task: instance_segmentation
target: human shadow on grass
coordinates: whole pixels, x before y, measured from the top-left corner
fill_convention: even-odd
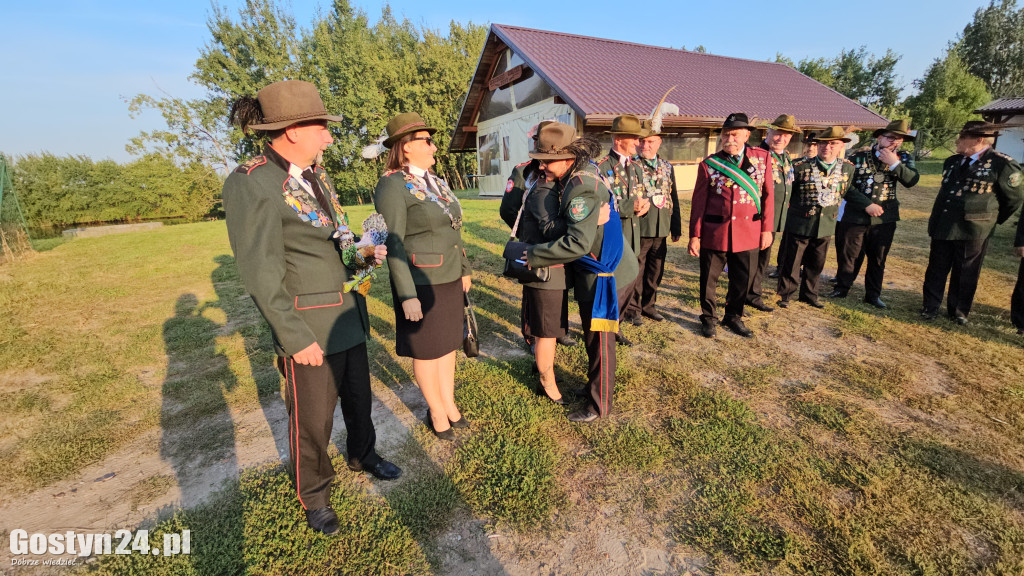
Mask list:
[[[957,483],[968,491],[1000,499],[1011,507],[1024,511],[1024,471],[1009,468],[1003,465],[985,460],[974,454],[935,441],[914,439],[909,441],[900,449],[909,462],[925,468],[942,478]]]
[[[234,477],[238,474],[234,427],[226,396],[237,384],[227,357],[217,351],[216,341],[222,326],[202,316],[205,306],[200,307],[195,294],[185,293],[176,300],[174,316],[164,322],[163,331],[167,360],[167,373],[162,389],[160,455],[173,467],[181,494],[181,506],[186,509],[201,504],[208,496],[211,486],[223,478]],[[207,557],[208,549],[201,543],[225,537],[241,539],[243,528],[240,509],[230,524],[239,533],[228,535],[211,533],[209,526],[195,526],[193,560],[198,567],[214,559]],[[217,555],[229,554],[240,555],[241,549],[217,551]]]
[[[221,331],[221,335],[228,336],[236,333],[242,337],[251,376],[255,384],[258,400],[275,443],[276,453],[282,460],[288,457],[287,420],[282,418],[285,412],[281,392],[281,377],[275,365],[276,357],[269,327],[260,315],[251,299],[247,294],[241,280],[234,257],[222,253],[213,259],[219,265],[211,274],[211,282],[217,295],[217,301],[207,305],[218,307],[225,313],[227,320]]]

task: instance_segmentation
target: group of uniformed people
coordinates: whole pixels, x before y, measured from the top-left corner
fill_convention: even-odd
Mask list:
[[[470,426],[454,401],[455,350],[462,344],[463,295],[471,289],[471,271],[461,235],[462,206],[445,181],[431,172],[436,148],[430,128],[417,113],[403,113],[393,118],[367,158],[388,151],[387,164],[374,193],[374,205],[388,227],[386,242],[372,233],[358,239],[319,160],[333,140],[327,125],[342,118],[328,114],[314,84],[293,80],[274,83],[233,103],[230,120],[244,130],[264,131],[269,141],[260,155],[239,166],[224,184],[223,199],[230,242],[246,289],[271,328],[289,416],[289,467],[310,528],[328,534],[338,532],[338,520],[329,503],[334,471],[328,453],[335,404],[340,400],[347,431],[347,466],[385,480],[400,477],[402,470],[376,453],[366,343],[370,325],[362,289],[350,290],[357,273],[388,259],[398,355],[413,358],[413,374],[428,406],[426,423],[439,439],[452,440],[455,429]],[[617,342],[629,345],[619,325],[666,320],[655,306],[668,246],[683,235],[673,166],[660,156],[658,123],[625,114],[612,121],[612,148],[602,158],[599,142],[560,122],[542,122],[535,131],[531,162],[518,166],[509,180],[499,213],[526,248],[520,257],[531,267],[548,267],[548,280],[524,285],[521,329],[536,354],[537,393],[564,404],[553,370],[556,342],[568,343],[568,288],[578,302],[588,363],[586,406],[567,415],[574,422],[589,422],[612,412]],[[837,234],[840,263],[833,298],[845,297],[864,258],[868,261],[865,301],[879,308],[883,269],[899,216],[896,183],[912,187],[919,178],[911,157],[898,148],[912,137],[905,122],[895,122],[874,134],[876,142],[843,158],[847,136],[841,127],[823,130],[810,141],[818,150],[794,161],[786,150],[793,135],[801,132],[792,116],[782,115],[769,125],[760,147],[747,146],[752,127],[743,113],[729,115],[722,127],[721,150],[701,161],[691,207],[688,251],[700,260],[701,332],[706,337],[716,336],[716,282],[727,266],[730,281],[722,324],[743,337],[753,335],[743,322],[745,305],[771,313],[760,292],[775,233],[784,234],[777,260],[779,307],[788,307],[792,296],[820,308],[817,283],[831,236]],[[966,324],[991,231],[1020,208],[1024,195],[1020,164],[991,148],[998,126],[968,121],[957,140],[957,153],[945,162],[941,189],[928,224],[932,242],[924,288],[923,318],[936,317],[947,275],[951,275],[947,304],[949,317]],[[1013,324],[1024,334],[1024,262],[1012,300]],[[1024,258],[1024,218],[1014,243]]]

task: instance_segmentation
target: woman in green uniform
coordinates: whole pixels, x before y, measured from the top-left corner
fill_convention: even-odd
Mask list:
[[[387,223],[389,234],[386,243],[396,321],[396,352],[400,356],[413,358],[414,377],[428,405],[427,423],[439,438],[449,440],[454,437],[451,428],[469,426],[454,401],[454,379],[457,348],[461,346],[463,335],[463,293],[471,289],[470,268],[461,237],[462,211],[459,202],[445,181],[431,172],[436,147],[431,136],[437,129],[428,126],[417,113],[403,113],[392,119],[387,126],[383,146],[389,150],[385,170],[374,191],[374,205]]]

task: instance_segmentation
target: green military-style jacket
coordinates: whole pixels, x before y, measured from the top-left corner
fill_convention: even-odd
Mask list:
[[[650,160],[637,156],[633,161],[641,168],[644,196],[652,203],[649,211],[640,218],[640,237],[655,238],[671,236],[676,237],[681,236],[681,219],[674,170],[671,164],[660,157]]]
[[[527,252],[527,263],[536,267],[570,263],[589,253],[599,259],[605,233],[621,233],[621,229],[612,222],[598,226],[599,208],[610,199],[609,190],[594,168],[590,165],[554,184],[561,187],[560,215],[566,224],[566,233],[555,241],[533,246]],[[571,266],[571,282],[577,302],[592,302],[595,297],[596,274],[578,266]],[[639,272],[637,257],[626,242],[621,259],[614,273],[617,290],[634,280]]]
[[[519,241],[531,244],[541,244],[556,240],[564,235],[567,228],[562,214],[560,197],[561,187],[554,183],[540,182],[535,184],[525,197],[523,212],[516,235]],[[567,288],[566,268],[564,264],[549,265],[549,278],[546,282],[523,283],[527,287],[549,290],[563,290]]]
[[[623,234],[627,241],[627,245],[635,255],[639,251],[640,243],[640,217],[636,215],[633,207],[634,199],[644,194],[643,183],[643,171],[637,163],[630,160],[624,166],[620,164],[620,155],[612,149],[607,156],[598,161],[598,169],[602,177],[607,180],[609,189],[617,200]]]
[[[499,214],[503,221],[512,229],[523,202],[523,197],[527,188],[527,172],[533,172],[530,177],[531,182],[538,174],[542,175],[539,169],[539,161],[531,160],[531,161],[519,164],[514,167],[507,181],[506,188],[499,207]]]
[[[788,208],[795,178],[794,163],[788,150],[784,150],[782,155],[774,154],[766,141],[762,141],[758,148],[768,151],[770,156],[773,160],[773,186],[774,210],[774,232],[781,232],[785,230]]]
[[[961,155],[951,156],[944,162],[942,184],[934,204],[928,225],[929,237],[941,240],[979,240],[987,238],[993,231],[996,224],[1001,224],[1019,209],[1024,199],[1024,187],[1020,164],[1007,155],[989,148],[979,156],[978,160],[968,166],[962,165],[965,157]]]
[[[383,216],[388,227],[387,256],[391,279],[400,302],[417,297],[415,285],[434,285],[447,283],[472,274],[461,236],[462,216],[461,206],[444,180],[431,175],[438,185],[440,194],[434,193],[424,178],[416,176],[405,169],[385,173],[378,182],[374,194],[375,209]]]
[[[815,181],[815,174],[824,175],[825,171],[818,159],[802,158],[794,164],[794,182],[784,231],[799,236],[814,238],[826,238],[834,235],[840,201],[848,188],[854,173],[854,165],[845,159],[836,159],[841,163],[839,181],[835,187],[824,187],[824,191],[819,191]]]
[[[899,202],[897,198],[897,182],[908,188],[912,187],[918,182],[920,177],[911,155],[904,151],[897,151],[901,163],[893,169],[879,160],[875,154],[876,146],[866,146],[855,151],[847,158],[855,167],[853,180],[845,196],[846,204],[842,218],[843,224],[870,225],[900,221]],[[884,213],[879,217],[871,217],[864,210],[874,203],[882,207]]]
[[[239,166],[227,179],[223,188],[223,201],[230,244],[235,255],[241,277],[248,292],[271,328],[276,354],[287,358],[317,342],[326,354],[341,352],[364,342],[370,328],[364,298],[356,292],[343,293],[343,285],[352,275],[342,262],[342,255],[332,236],[338,227],[347,232],[347,219],[339,204],[331,181],[322,168],[316,165],[313,169],[322,190],[330,199],[329,213],[324,212],[313,195],[307,193],[297,180],[288,173],[289,163],[267,145],[264,153]]]

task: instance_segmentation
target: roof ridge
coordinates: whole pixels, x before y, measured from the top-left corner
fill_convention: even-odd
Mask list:
[[[764,64],[773,64],[783,66],[790,69],[794,69],[787,65],[779,62],[774,62],[770,60],[759,60],[729,56],[704,52],[700,52],[679,48],[675,48],[646,44],[635,42],[575,34],[510,25],[492,23],[492,27],[499,27],[506,30],[514,30],[578,38],[601,42],[642,47],[675,52],[679,52],[701,56],[719,58]]]

